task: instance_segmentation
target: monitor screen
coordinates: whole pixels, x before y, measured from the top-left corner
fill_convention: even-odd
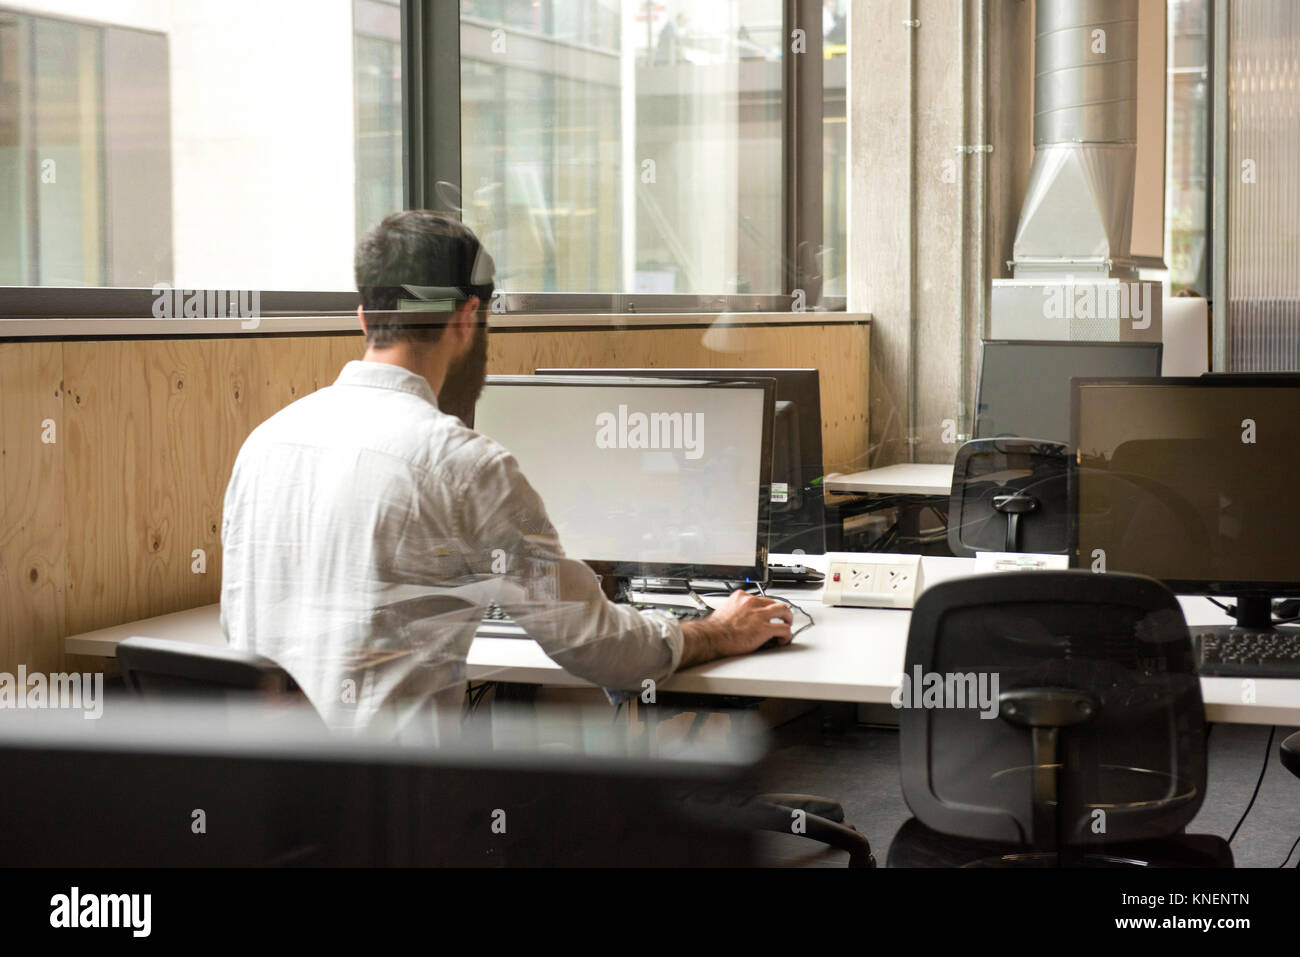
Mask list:
[[[770,495],[771,520],[768,549],[774,553],[824,554],[825,550],[825,508],[823,486],[822,430],[819,374],[816,368],[742,369],[662,368],[559,369],[537,369],[538,375],[576,375],[737,379],[765,378],[775,380],[776,398]]]
[[[1067,442],[1070,435],[1070,383],[1072,378],[1124,377],[1129,378],[1160,376],[1162,348],[1160,343],[1109,343],[1050,341],[985,341],[982,346],[975,421],[975,438],[1018,437]]]
[[[1296,476],[1290,467],[1300,446],[1300,383],[1262,377],[1225,377],[1130,380],[1076,381],[1073,388],[1075,427],[1072,442],[1078,456],[1071,494],[1079,567],[1146,574],[1164,581],[1176,590],[1234,595],[1286,595],[1300,587],[1300,512],[1295,503]]]
[[[590,563],[603,573],[673,577],[761,577],[765,570],[773,392],[771,381],[660,380],[613,377],[490,377],[476,408],[475,429],[501,443],[516,457],[525,476],[541,496],[567,554]]]

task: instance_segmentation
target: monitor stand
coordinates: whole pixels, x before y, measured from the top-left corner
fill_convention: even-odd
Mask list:
[[[1236,624],[1207,626],[1203,625],[1193,626],[1191,630],[1195,636],[1208,635],[1219,637],[1238,637],[1246,635],[1265,635],[1270,634],[1290,636],[1300,634],[1300,624],[1276,624],[1273,620],[1272,599],[1258,596],[1240,596],[1235,599],[1235,614]]]

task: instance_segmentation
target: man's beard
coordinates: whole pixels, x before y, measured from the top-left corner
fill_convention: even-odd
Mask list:
[[[481,322],[476,329],[470,349],[463,357],[450,367],[438,397],[439,410],[458,417],[467,424],[472,424],[474,408],[485,384],[488,353],[488,334],[486,322]]]

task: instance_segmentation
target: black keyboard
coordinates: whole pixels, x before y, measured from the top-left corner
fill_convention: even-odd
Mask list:
[[[669,613],[679,621],[695,620],[706,616],[713,610],[685,604],[657,603],[633,603],[632,607],[641,610],[655,610]],[[508,613],[495,601],[490,601],[487,606],[482,620],[486,624],[506,627],[512,629],[518,627]],[[492,632],[498,629],[487,629]]]
[[[697,620],[706,616],[711,613],[712,609],[701,608],[693,605],[656,603],[632,603],[632,607],[640,611],[651,610],[665,612],[672,615],[679,621]]]
[[[1256,632],[1231,628],[1208,629],[1192,627],[1192,631],[1196,652],[1199,674],[1206,676],[1273,678],[1300,678],[1300,631],[1280,631]]]

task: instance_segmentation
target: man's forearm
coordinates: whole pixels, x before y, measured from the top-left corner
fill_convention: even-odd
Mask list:
[[[679,670],[716,659],[721,655],[726,626],[723,622],[709,618],[687,622],[682,625],[683,647]]]

